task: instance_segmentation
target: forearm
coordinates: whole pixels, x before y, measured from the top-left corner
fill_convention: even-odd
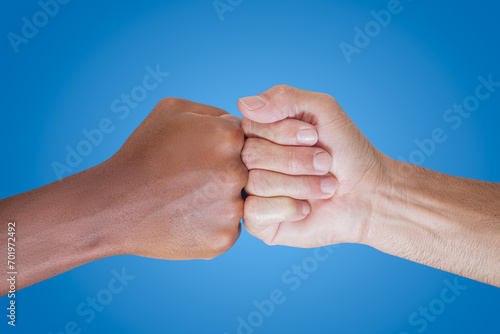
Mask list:
[[[387,166],[389,187],[380,186],[380,193],[374,203],[373,214],[366,239],[366,243],[384,252],[500,287],[500,184],[456,177],[439,173],[414,165],[388,159]]]
[[[7,248],[7,228],[8,222],[16,222],[16,251],[15,270],[17,273],[16,290],[54,276],[91,261],[118,253],[113,228],[111,223],[112,215],[106,209],[108,201],[112,200],[112,196],[106,193],[105,178],[100,178],[98,170],[94,168],[34,190],[17,195],[0,201],[0,212],[1,230],[0,249],[5,252]],[[0,295],[6,294],[8,290],[6,278],[2,278],[0,285]],[[2,276],[6,274],[7,270],[2,270]],[[6,261],[7,253],[4,253]]]

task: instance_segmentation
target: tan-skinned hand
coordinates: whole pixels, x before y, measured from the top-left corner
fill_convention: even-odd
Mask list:
[[[61,273],[88,262],[113,255],[130,254],[172,260],[199,259],[211,259],[223,253],[233,245],[241,231],[240,221],[243,214],[243,202],[241,191],[247,182],[248,172],[240,158],[244,138],[239,119],[218,108],[174,98],[166,98],[161,101],[128,139],[117,153],[99,165],[50,184],[0,201],[1,232],[7,235],[7,222],[15,222],[16,236],[23,241],[18,243],[16,260],[19,274],[16,285],[19,289]],[[8,292],[8,280],[1,279],[0,295]],[[0,245],[7,249],[7,238],[1,238]]]

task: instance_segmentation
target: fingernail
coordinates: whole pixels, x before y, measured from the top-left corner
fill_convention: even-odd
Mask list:
[[[252,111],[261,108],[266,104],[266,100],[263,98],[259,96],[248,96],[250,97],[245,97],[240,99],[240,102],[248,109]]]
[[[329,175],[327,176],[322,177],[321,182],[321,191],[326,194],[333,194],[335,191],[337,187],[337,182],[335,178]]]
[[[317,142],[318,138],[318,136],[317,132],[313,129],[312,129],[306,128],[308,129],[303,129],[298,132],[297,135],[297,139],[300,144],[309,145],[313,145]]]
[[[305,202],[302,202],[301,204],[302,208],[302,212],[304,215],[308,215],[310,213],[311,209],[309,204]]]
[[[332,163],[331,158],[329,154],[325,152],[319,152],[314,156],[313,161],[314,168],[318,171],[323,172],[325,173],[329,171],[330,168]]]

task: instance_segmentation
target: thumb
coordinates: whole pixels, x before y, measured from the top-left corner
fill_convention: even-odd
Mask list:
[[[297,119],[311,124],[315,126],[325,124],[338,117],[339,113],[344,114],[344,112],[333,97],[327,94],[303,90],[285,85],[279,85],[273,87],[261,94],[254,96],[245,97],[238,100],[238,108],[245,117],[253,121],[260,123],[270,123],[289,118]]]

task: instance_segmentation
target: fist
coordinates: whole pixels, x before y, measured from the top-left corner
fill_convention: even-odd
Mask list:
[[[113,184],[116,190],[116,205],[119,209],[118,220],[113,228],[120,241],[122,253],[173,260],[190,259],[210,259],[223,253],[233,245],[241,231],[240,221],[243,214],[243,200],[240,192],[247,182],[248,172],[241,161],[240,154],[244,141],[244,135],[237,118],[220,109],[180,99],[166,98],[160,102],[114,156],[102,165],[107,175],[112,174]]]
[[[354,124],[334,98],[329,95],[301,90],[287,86],[276,86],[257,96],[244,98],[239,101],[238,108],[244,116],[242,126],[248,139],[242,153],[243,160],[250,172],[249,180],[245,189],[249,195],[245,203],[244,221],[246,229],[255,236],[272,245],[284,245],[300,247],[316,247],[343,242],[364,243],[369,232],[370,223],[379,184],[388,184],[384,181],[386,166],[384,155],[375,148]]]

